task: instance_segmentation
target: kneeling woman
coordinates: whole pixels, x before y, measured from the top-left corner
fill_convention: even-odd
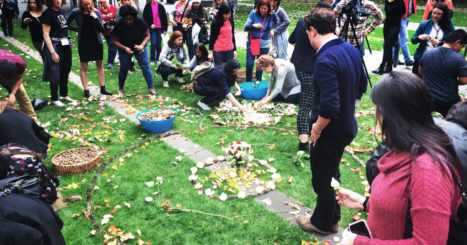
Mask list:
[[[149,30],[145,22],[142,18],[137,16],[138,14],[137,10],[131,6],[122,6],[120,9],[120,16],[122,17],[116,24],[112,33],[115,46],[119,49],[120,63],[121,63],[118,75],[119,85],[118,94],[122,97],[125,82],[131,65],[131,60],[132,56],[135,56],[141,68],[149,90],[150,94],[157,95],[154,89],[152,73],[150,69],[147,49],[146,45],[150,39]]]
[[[170,38],[168,42],[164,47],[162,51],[159,59],[160,65],[157,70],[161,75],[163,79],[163,87],[169,87],[168,76],[175,73],[174,80],[180,83],[184,83],[183,76],[183,71],[180,65],[178,63],[182,64],[184,69],[188,69],[192,67],[189,64],[190,60],[187,49],[183,44],[183,34],[179,31],[174,31]],[[175,56],[178,62],[177,63],[173,63]]]
[[[202,75],[193,83],[193,88],[195,93],[202,96],[207,96],[200,100],[197,104],[204,110],[210,110],[209,104],[213,102],[222,100],[226,98],[230,100],[233,104],[239,108],[239,110],[245,113],[246,109],[235,99],[230,88],[236,84],[236,75],[241,66],[237,60],[233,59],[226,63],[221,66],[217,67]]]
[[[286,103],[299,104],[301,88],[300,82],[296,76],[295,69],[294,65],[288,61],[280,59],[275,59],[268,55],[261,55],[256,62],[256,66],[260,69],[266,72],[271,74],[271,76],[268,90],[266,95],[258,104],[260,107],[266,104],[271,100],[276,101],[282,101]],[[271,91],[275,85],[277,86],[271,94]]]

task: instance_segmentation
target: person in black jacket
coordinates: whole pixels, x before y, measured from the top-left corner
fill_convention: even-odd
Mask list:
[[[304,24],[304,18],[301,18],[298,22],[293,32],[289,37],[289,43],[294,45],[294,50],[290,61],[295,65],[295,69],[296,75],[301,85],[301,93],[299,105],[299,110],[297,118],[297,126],[299,134],[299,151],[305,151],[309,152],[310,148],[308,141],[310,113],[312,106],[314,91],[313,93],[312,77],[316,60],[315,49],[311,46]],[[332,9],[332,5],[327,2],[321,2],[317,4],[316,8],[327,8]]]
[[[19,14],[19,11],[18,6],[16,0],[0,0],[1,9],[2,15],[0,16],[1,18],[1,26],[5,37],[9,37],[7,36],[13,37],[13,26],[12,19]],[[7,25],[8,23],[8,27],[7,29]]]
[[[23,13],[22,17],[21,26],[22,29],[27,29],[29,25],[29,29],[33,45],[40,54],[43,61],[44,60],[45,54],[42,48],[42,44],[44,40],[43,35],[42,27],[42,23],[40,19],[44,10],[43,5],[41,0],[28,0],[28,5]]]
[[[66,243],[62,234],[63,222],[51,206],[36,198],[14,194],[6,195],[0,192],[0,225],[1,229],[0,236],[0,244],[15,245],[65,245]]]
[[[210,59],[214,58],[214,62],[216,66],[226,62],[237,57],[235,37],[234,30],[235,32],[235,24],[231,16],[232,11],[227,3],[222,3],[216,16],[214,20],[211,25],[211,36],[209,44],[209,57]]]
[[[163,5],[158,3],[158,0],[152,0],[145,5],[143,12],[143,18],[149,28],[151,45],[150,48],[150,66],[154,65],[157,60],[159,60],[160,52],[161,54],[162,34],[167,34],[168,25],[167,16],[165,8]],[[157,56],[154,54],[157,50]]]
[[[207,29],[209,29],[209,26],[206,26],[208,16],[206,11],[203,6],[200,0],[192,0],[192,4],[191,8],[187,10],[184,18],[183,22],[187,23],[188,27],[182,29],[187,33],[187,38],[186,42],[189,54],[191,60],[195,55],[195,49],[193,39],[193,32],[192,30],[194,25],[197,24],[201,29],[198,35],[198,43],[195,44],[205,42],[204,38],[200,40],[201,31],[207,34]],[[206,44],[208,43],[203,43]]]
[[[17,107],[11,102],[3,99],[0,103],[0,145],[5,145],[11,143],[16,143],[27,147],[37,153],[42,153],[42,158],[46,157],[50,136],[47,132],[28,116],[19,112]]]

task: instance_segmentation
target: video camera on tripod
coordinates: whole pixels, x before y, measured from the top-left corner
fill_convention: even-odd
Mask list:
[[[355,25],[356,24],[357,24],[358,19],[361,17],[367,17],[371,15],[370,13],[366,11],[365,7],[361,5],[360,0],[351,0],[351,1],[342,7],[341,14],[346,14],[348,19],[352,19]]]

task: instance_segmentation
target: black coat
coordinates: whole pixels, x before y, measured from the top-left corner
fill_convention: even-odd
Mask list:
[[[295,45],[293,53],[291,59],[291,63],[295,64],[295,69],[305,72],[313,74],[316,60],[315,52],[316,53],[315,49],[312,47],[306,32],[306,28],[304,25],[304,18],[301,18],[298,22],[293,32],[289,37],[289,43]]]
[[[152,29],[151,27],[153,24],[153,15],[152,11],[151,2],[150,2],[146,4],[143,11],[143,18],[147,25],[150,30]],[[165,8],[162,4],[158,3],[158,11],[161,23],[162,29],[163,31],[167,32],[168,27],[168,23],[167,16]]]
[[[21,195],[11,194],[0,197],[0,225],[1,229],[0,236],[0,244],[17,244],[26,245],[35,244],[40,245],[44,244],[51,245],[64,245],[66,244],[63,236],[61,230],[63,226],[63,222],[51,206],[38,199]],[[8,226],[3,225],[8,223]]]
[[[22,113],[15,111],[11,109],[7,109],[2,113],[0,115],[0,145],[5,145],[11,143],[16,143],[24,146],[28,148],[37,153],[42,153],[47,152],[50,135],[41,127],[28,116]]]

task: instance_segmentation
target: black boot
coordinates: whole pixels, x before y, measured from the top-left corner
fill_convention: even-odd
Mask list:
[[[101,86],[100,93],[104,95],[112,95],[113,93],[107,90],[108,89],[104,86]]]
[[[380,66],[380,67],[372,71],[372,73],[379,75],[383,75],[384,73],[384,66]]]
[[[305,142],[305,143],[300,142],[299,145],[299,151],[304,151],[309,153],[310,151],[310,146],[309,142]]]
[[[84,93],[84,97],[88,98],[92,95],[91,94],[89,91],[90,90],[85,90]]]
[[[384,73],[388,73],[392,72],[393,68],[392,66],[388,66],[384,68]]]

